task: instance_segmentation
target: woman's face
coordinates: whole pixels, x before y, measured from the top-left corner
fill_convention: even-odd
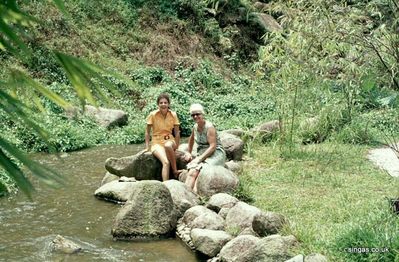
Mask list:
[[[198,112],[192,112],[191,115],[192,118],[197,124],[198,122],[203,120],[203,116],[202,113]]]
[[[165,98],[161,98],[159,101],[158,105],[159,109],[164,110],[169,108],[169,103],[167,99]]]

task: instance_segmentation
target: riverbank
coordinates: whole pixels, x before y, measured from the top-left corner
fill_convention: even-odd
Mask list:
[[[369,147],[365,146],[357,146],[334,143],[325,143],[297,147],[290,154],[285,151],[285,157],[283,158],[277,144],[263,145],[255,145],[251,150],[251,154],[245,162],[244,172],[240,177],[244,194],[253,198],[253,204],[263,210],[269,210],[283,214],[290,221],[290,225],[284,229],[286,234],[292,234],[297,237],[301,244],[297,253],[307,254],[311,252],[317,252],[328,256],[331,261],[360,261],[365,258],[369,261],[394,261],[399,258],[399,217],[391,212],[388,199],[399,197],[399,180],[392,177],[382,170],[372,164],[367,158]],[[357,247],[388,248],[389,252],[379,252],[358,254],[345,251],[344,249]]]

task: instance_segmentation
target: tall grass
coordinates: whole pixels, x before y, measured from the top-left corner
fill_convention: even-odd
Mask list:
[[[296,235],[301,244],[297,252],[307,254],[318,252],[326,255],[333,261],[348,261],[348,255],[352,258],[357,254],[348,254],[340,251],[342,247],[356,247],[361,243],[370,247],[387,247],[390,251],[378,256],[385,259],[395,257],[399,260],[397,241],[399,237],[398,224],[399,218],[395,216],[388,216],[390,211],[386,198],[398,197],[399,193],[399,180],[391,177],[371,165],[366,158],[367,147],[333,143],[314,144],[296,147],[290,155],[286,154],[282,159],[277,145],[270,145],[258,146],[252,149],[253,157],[244,167],[244,172],[240,181],[247,182],[246,189],[248,194],[254,198],[254,204],[262,209],[281,213],[286,216],[290,223],[283,233]],[[363,232],[363,237],[358,236],[351,238],[351,232]],[[366,234],[370,234],[374,237],[367,240]],[[373,224],[379,224],[380,228],[373,228]],[[378,254],[368,254],[374,259]],[[360,230],[364,226],[364,232]]]

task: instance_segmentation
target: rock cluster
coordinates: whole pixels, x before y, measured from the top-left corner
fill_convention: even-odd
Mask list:
[[[159,161],[148,152],[140,152],[136,155],[117,159],[112,157],[105,162],[107,173],[101,183],[101,187],[95,191],[95,196],[101,199],[124,204],[116,216],[111,231],[114,239],[151,239],[171,236],[176,234],[188,247],[214,261],[303,261],[304,255],[293,256],[292,250],[298,243],[294,236],[280,236],[279,232],[287,222],[283,215],[273,212],[264,212],[256,207],[240,201],[229,193],[233,193],[239,182],[237,174],[241,173],[242,167],[236,160],[242,160],[243,143],[241,139],[231,133],[240,134],[239,130],[221,132],[221,140],[230,160],[225,167],[202,168],[197,183],[198,194],[193,193],[191,189],[183,183],[185,174],[180,175],[180,181],[172,180],[160,182],[160,173],[161,167]],[[258,127],[255,132],[271,133],[275,131],[279,123],[274,122]],[[313,254],[305,257],[305,261],[324,261],[325,257],[319,254]],[[185,167],[182,151],[177,151],[177,157],[178,165]],[[204,197],[210,197],[204,204]],[[322,260],[312,260],[315,257]],[[184,149],[184,145],[179,148]]]

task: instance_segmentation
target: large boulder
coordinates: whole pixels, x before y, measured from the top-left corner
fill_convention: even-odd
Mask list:
[[[104,127],[109,128],[116,126],[119,126],[126,125],[128,121],[128,117],[127,113],[121,110],[110,109],[85,105],[84,110],[84,114],[90,116],[94,118],[98,124]]]
[[[196,206],[200,204],[200,200],[198,196],[192,192],[190,188],[188,186],[181,182],[176,180],[168,180],[163,182],[170,192],[176,209],[178,218],[182,217],[186,210],[194,206]]]
[[[234,161],[242,160],[243,153],[244,147],[244,143],[239,137],[226,132],[221,132],[219,136],[220,138],[221,143],[226,153],[226,156],[228,160],[236,160]]]
[[[102,186],[110,182],[117,180],[119,180],[119,176],[112,174],[108,172],[107,171],[103,178],[101,182],[100,186]]]
[[[97,198],[102,199],[108,201],[120,203],[121,202],[125,202],[128,200],[135,189],[137,182],[120,182],[117,180],[115,180],[105,184],[96,190],[94,194]]]
[[[280,214],[273,212],[263,212],[260,214],[258,214],[253,218],[252,225],[253,230],[261,237],[269,235],[278,233],[282,228],[286,222],[285,217]]]
[[[251,130],[252,132],[259,133],[265,135],[272,134],[276,132],[280,129],[280,125],[281,125],[279,120],[272,120],[260,124],[252,129]]]
[[[222,261],[231,262],[238,262],[245,261],[245,258],[241,256],[245,252],[250,249],[255,247],[256,243],[260,240],[259,238],[251,235],[240,235],[230,241],[221,249],[220,253],[220,257]]]
[[[273,235],[261,239],[255,243],[255,245],[242,254],[242,257],[246,257],[244,261],[253,262],[260,262],[258,261],[266,262],[285,261],[293,257],[292,250],[298,243],[294,236],[287,236]]]
[[[304,262],[304,256],[302,254],[298,254],[300,255],[297,255],[294,257],[284,262]]]
[[[170,236],[176,227],[177,221],[173,200],[169,190],[164,184],[158,181],[140,181],[136,183],[135,189],[128,201],[126,203],[120,210],[116,217],[111,231],[114,238],[119,239],[135,239],[140,238],[149,239]]]
[[[106,170],[112,174],[119,176],[133,177],[139,180],[162,180],[161,174],[162,166],[159,160],[154,157],[151,152],[147,152],[143,150],[134,155],[120,158],[111,157],[106,160],[105,165]]]
[[[120,176],[133,177],[139,180],[162,180],[161,174],[162,166],[161,162],[150,152],[143,150],[134,155],[120,158],[111,157],[107,159],[105,163],[105,167],[108,172],[115,175]],[[184,153],[180,151],[175,151],[176,157],[177,169],[185,169],[187,164],[187,163],[184,159]]]
[[[325,256],[317,253],[313,253],[313,254],[308,255],[304,258],[304,262],[327,262],[328,260]]]
[[[270,32],[281,32],[283,29],[279,23],[270,15],[263,13],[254,12],[250,14],[250,22],[258,27],[263,33]]]
[[[224,228],[224,220],[218,214],[211,210],[203,206],[198,205],[190,208],[184,214],[181,222],[187,225],[188,227],[193,228],[211,229],[215,230],[219,230]]]
[[[229,170],[221,166],[213,166],[205,165],[201,170],[199,175],[197,179],[197,193],[201,196],[211,196],[217,193],[226,193],[233,192],[237,187],[239,182],[238,177]]]
[[[200,215],[193,220],[190,224],[191,228],[209,229],[212,230],[223,230],[224,228],[224,219],[217,214],[213,212],[211,213],[205,213]]]
[[[235,174],[239,174],[242,170],[242,166],[241,162],[238,162],[231,160],[225,163],[225,167],[230,170]]]
[[[255,207],[240,201],[230,209],[227,215],[225,220],[226,230],[230,233],[234,235],[238,235],[241,231],[247,228],[252,228],[252,226],[255,216],[263,214],[261,210]]]
[[[218,212],[223,208],[230,208],[234,206],[239,200],[236,198],[228,194],[224,193],[219,193],[214,195],[207,201],[206,207],[216,212]]]
[[[245,133],[246,132],[242,129],[236,128],[238,129],[230,129],[224,130],[220,133],[226,133],[237,136],[238,137],[242,137]]]
[[[225,244],[232,239],[231,235],[225,232],[220,230],[198,229],[196,228],[191,231],[191,236],[194,247],[199,251],[204,254],[210,257],[216,256]]]
[[[188,247],[194,250],[196,249],[191,238],[191,233],[192,229],[196,228],[200,229],[219,230],[224,229],[224,220],[213,211],[201,205],[197,205],[188,209],[184,214],[182,218],[178,222],[176,234]]]

